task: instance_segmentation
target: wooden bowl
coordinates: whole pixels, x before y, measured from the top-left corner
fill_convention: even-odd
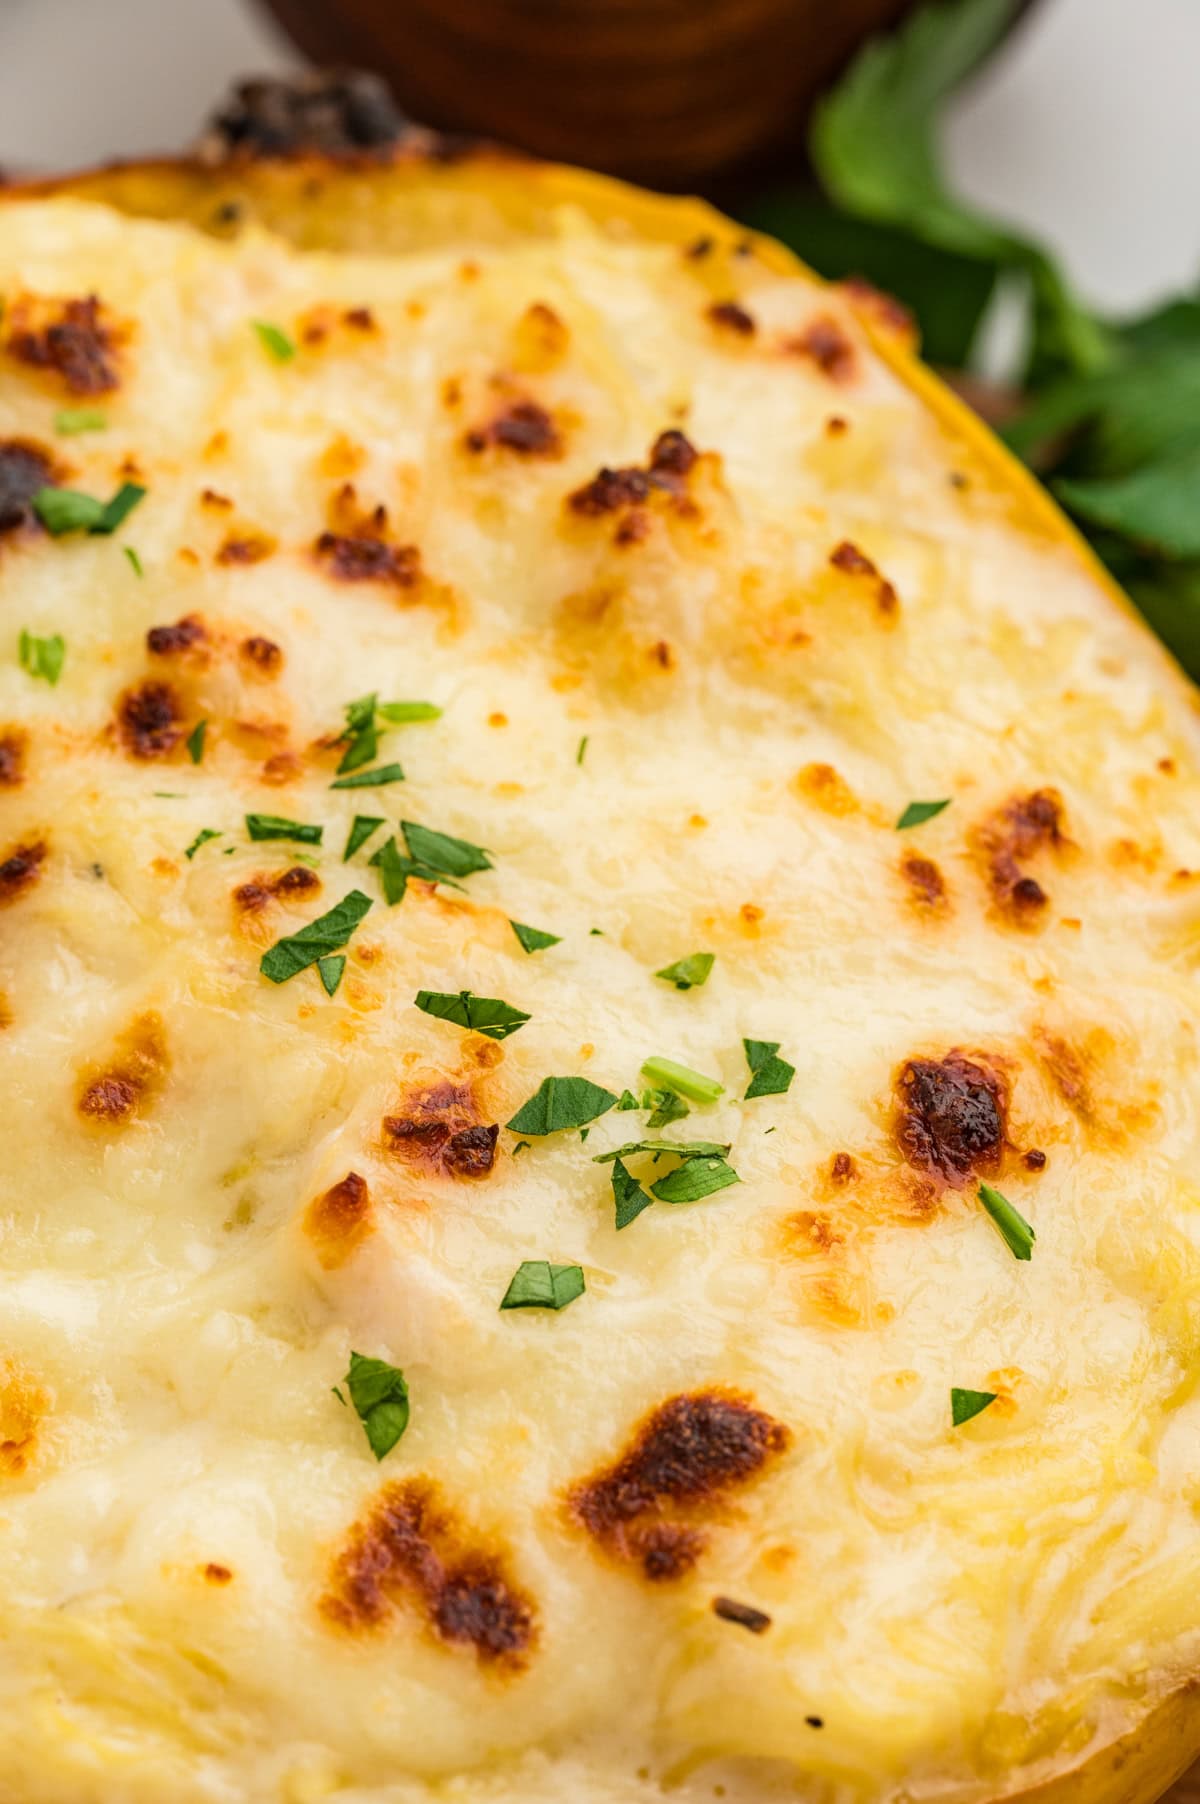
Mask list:
[[[865,36],[900,19],[912,0],[405,0],[261,0],[309,57],[322,65],[351,65],[379,72],[412,118],[441,129],[493,137],[547,157],[581,163],[655,186],[712,188],[730,175],[798,152],[809,106]]]

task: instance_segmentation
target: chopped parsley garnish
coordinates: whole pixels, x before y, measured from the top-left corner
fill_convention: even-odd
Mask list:
[[[66,644],[62,635],[56,634],[41,638],[22,628],[18,642],[18,655],[21,666],[33,677],[44,679],[52,686],[56,685],[61,675],[65,659]]]
[[[716,1143],[702,1140],[682,1142],[650,1139],[649,1138],[625,1144],[618,1148],[593,1156],[593,1162],[605,1163],[642,1154],[652,1154],[656,1164],[663,1156],[674,1155],[684,1159],[723,1157],[731,1150],[730,1143]]]
[[[707,952],[698,952],[687,956],[655,972],[655,976],[671,983],[680,991],[686,991],[693,987],[699,987],[706,982],[715,961],[715,955]]]
[[[304,844],[321,845],[323,834],[323,825],[301,823],[282,817],[264,814],[251,813],[244,816],[248,834],[252,841],[289,840]]]
[[[283,329],[269,322],[254,319],[251,324],[262,345],[277,362],[284,363],[291,361],[296,355],[296,345]]]
[[[578,767],[583,765],[589,740],[589,735],[583,735],[578,744],[575,761]]]
[[[658,1200],[674,1204],[691,1203],[740,1182],[738,1175],[723,1157],[707,1157],[693,1156],[651,1186],[652,1193]]]
[[[348,861],[361,846],[369,840],[378,828],[385,824],[385,817],[374,817],[355,815],[343,855],[343,862]]]
[[[346,726],[343,737],[346,741],[346,748],[338,768],[339,775],[351,772],[371,762],[377,756],[379,739],[378,720],[396,724],[441,718],[442,709],[431,703],[415,701],[379,702],[377,691],[345,705]]]
[[[262,974],[276,984],[283,983],[330,954],[341,950],[373,904],[372,899],[357,890],[352,890],[339,904],[296,933],[280,940],[263,954],[259,967]]]
[[[953,1426],[957,1427],[969,1421],[987,1409],[997,1398],[998,1394],[952,1387],[950,1393]]]
[[[345,1382],[351,1402],[363,1425],[369,1445],[377,1460],[381,1461],[402,1437],[409,1423],[410,1411],[408,1387],[402,1371],[382,1360],[364,1357],[352,1350]]]
[[[493,868],[489,854],[486,850],[471,843],[408,821],[402,821],[400,825],[411,858],[437,871],[459,879],[472,873]]]
[[[978,1190],[978,1199],[992,1219],[1016,1260],[1031,1261],[1033,1245],[1036,1237],[1034,1229],[999,1191],[982,1182]]]
[[[436,720],[442,717],[443,710],[440,706],[426,701],[394,701],[377,704],[376,712],[377,716],[392,724],[401,724]]]
[[[207,720],[200,720],[186,740],[186,747],[192,762],[197,765],[202,761],[205,747]]]
[[[356,789],[381,786],[404,780],[404,771],[399,763],[394,762],[366,770],[357,771],[353,774],[336,778],[330,787],[336,790]]]
[[[111,534],[118,528],[145,496],[145,487],[126,482],[107,503],[82,492],[54,486],[43,487],[32,497],[32,507],[46,529],[55,537],[74,531],[85,531],[91,534]]]
[[[583,1077],[550,1077],[544,1079],[535,1094],[526,1101],[506,1125],[511,1130],[520,1134],[538,1137],[558,1131],[580,1128],[608,1112],[618,1102],[615,1094]]]
[[[201,830],[193,841],[185,850],[185,856],[190,862],[203,844],[222,836],[220,830],[206,828]]]
[[[615,1106],[618,1111],[633,1111],[640,1107],[638,1099],[627,1087],[622,1092]]]
[[[54,418],[54,431],[61,436],[73,436],[91,432],[106,430],[108,423],[107,416],[103,410],[95,408],[74,408],[57,411]]]
[[[144,569],[138,552],[134,547],[126,545],[122,549],[135,574],[139,578],[144,578]]]
[[[562,942],[561,937],[510,919],[509,923],[523,950],[528,954]]]
[[[698,1103],[713,1103],[724,1093],[724,1086],[717,1081],[672,1060],[656,1056],[646,1060],[641,1067],[642,1074],[654,1082]]]
[[[554,1265],[546,1261],[522,1261],[513,1277],[499,1306],[501,1310],[524,1308],[547,1308],[558,1311],[583,1294],[586,1288],[582,1267],[577,1264]]]
[[[327,995],[331,997],[336,993],[343,976],[347,960],[344,954],[322,956],[317,962],[317,968],[320,979]]]
[[[499,999],[478,997],[468,990],[452,993],[419,990],[414,1000],[415,1006],[431,1016],[447,1020],[498,1041],[515,1032],[531,1018],[528,1014]]]
[[[615,1227],[619,1231],[631,1224],[654,1200],[628,1170],[619,1155],[614,1157],[611,1179],[615,1210]]]
[[[659,1088],[643,1091],[640,1106],[650,1111],[647,1123],[648,1128],[662,1127],[691,1114],[686,1102],[673,1090]]]
[[[385,898],[390,907],[403,900],[409,875],[418,874],[415,865],[401,853],[393,835],[369,859],[369,864],[379,870]]]
[[[922,824],[938,815],[949,806],[952,798],[929,801],[913,801],[907,805],[895,823],[896,830],[906,830]]]
[[[679,1142],[645,1139],[593,1157],[596,1163],[613,1163],[611,1178],[618,1230],[628,1225],[655,1200],[673,1204],[693,1202],[739,1182],[738,1174],[726,1163],[730,1145],[703,1141]],[[652,1184],[648,1193],[626,1168],[625,1160],[641,1154],[652,1154],[655,1165],[665,1156],[676,1156],[680,1162],[675,1168]]]
[[[784,1093],[788,1090],[795,1075],[795,1067],[777,1056],[780,1043],[761,1041],[743,1038],[743,1047],[752,1078],[744,1099]]]

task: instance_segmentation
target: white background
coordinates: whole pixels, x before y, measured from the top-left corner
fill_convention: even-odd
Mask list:
[[[1088,298],[1111,309],[1132,307],[1200,279],[1200,0],[1041,0],[1036,15],[956,107],[948,143],[952,171],[965,192],[1005,217],[1036,230],[1060,252]],[[66,168],[115,155],[176,150],[192,137],[217,98],[235,75],[295,67],[296,57],[250,0],[0,0],[0,167]]]

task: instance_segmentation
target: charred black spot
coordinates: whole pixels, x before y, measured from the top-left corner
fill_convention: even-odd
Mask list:
[[[711,1607],[714,1613],[723,1620],[737,1624],[755,1634],[760,1634],[770,1627],[772,1619],[769,1614],[752,1606],[724,1596],[715,1596],[712,1601]]]
[[[493,1167],[499,1130],[498,1124],[479,1124],[451,1135],[443,1155],[443,1164],[456,1178],[475,1178],[487,1175]]]
[[[146,635],[147,650],[152,656],[169,657],[181,655],[204,643],[208,636],[201,617],[191,614],[174,623],[149,628]]]
[[[319,71],[288,80],[260,78],[237,83],[230,101],[217,112],[203,147],[208,161],[221,161],[237,154],[276,159],[311,150],[334,156],[349,152],[384,151],[405,136],[406,122],[384,82],[377,76],[361,71]]]
[[[0,788],[17,788],[24,780],[28,742],[27,736],[23,729],[14,727],[0,731]]]
[[[684,434],[674,428],[660,433],[651,449],[646,469],[632,466],[618,468],[602,467],[596,476],[569,496],[567,504],[572,511],[586,517],[598,517],[646,502],[655,489],[675,494],[682,493],[688,476],[700,455]]]
[[[377,582],[403,588],[413,587],[421,578],[421,562],[418,548],[411,545],[397,546],[380,537],[367,534],[344,535],[326,531],[317,540],[315,550],[318,560],[337,580],[345,582]]]
[[[133,756],[146,760],[169,755],[183,736],[180,704],[169,684],[149,679],[123,694],[119,701],[117,713],[119,732],[124,743]]]
[[[42,840],[19,845],[0,862],[0,905],[11,902],[30,888],[37,879],[47,855],[47,846]]]
[[[954,1051],[941,1060],[918,1059],[907,1062],[898,1081],[900,1106],[896,1138],[907,1161],[919,1170],[934,1171],[950,1184],[961,1185],[973,1174],[995,1172],[1005,1141],[1006,1091],[999,1076]]]
[[[119,374],[115,356],[116,338],[98,296],[94,294],[51,304],[53,308],[45,319],[33,310],[34,305],[20,300],[14,304],[7,346],[11,355],[28,366],[55,372],[74,395],[102,395],[119,387]]]
[[[57,481],[57,465],[51,454],[33,440],[13,439],[0,442],[0,535],[38,524],[31,505],[34,496],[44,487],[52,485]]]

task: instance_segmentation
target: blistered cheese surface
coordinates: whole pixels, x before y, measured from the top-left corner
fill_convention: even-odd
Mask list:
[[[792,1796],[808,1804],[980,1799],[1075,1761],[1188,1669],[1200,1557],[1200,1145],[1196,1051],[1200,812],[1195,714],[1180,679],[1072,550],[875,356],[858,302],[723,246],[680,248],[605,232],[564,210],[556,237],[392,257],[304,255],[252,230],[227,243],[65,199],[0,209],[0,1060],[0,1798],[15,1804],[421,1804],[422,1800]],[[724,1087],[662,1130],[629,1107],[541,1137],[505,1126],[548,1076],[579,1077],[641,1103],[649,1057],[669,1057]],[[689,1204],[655,1203],[618,1232],[608,1150],[647,1137],[726,1143],[739,1181]],[[404,820],[486,849],[491,863],[451,885],[417,874],[390,904],[371,857]],[[274,984],[261,957],[356,889],[371,899],[332,997],[313,966]],[[335,790],[347,704],[368,694],[436,704],[439,719],[381,726],[378,755],[403,781]],[[412,1416],[381,1462],[343,1388],[351,1351],[403,1369]],[[146,493],[115,533],[46,532],[31,501],[42,482],[108,499],[130,481]],[[561,1311],[498,1307],[523,1260],[581,1266],[587,1290]],[[530,1019],[500,1042],[415,1007],[420,989],[502,999]],[[786,1092],[749,1098],[744,1039],[775,1042],[796,1073]],[[1031,1258],[1018,1259],[977,1197],[987,1182],[1035,1229]],[[322,827],[321,844],[249,839],[252,812]],[[57,683],[19,659],[20,633],[65,641]],[[697,951],[716,955],[706,983],[683,991],[654,973]],[[996,1399],[955,1427],[953,1387]],[[384,822],[344,861],[356,814]],[[511,921],[559,938],[527,954]],[[946,808],[897,831],[912,801]],[[62,411],[101,416],[64,434]]]

